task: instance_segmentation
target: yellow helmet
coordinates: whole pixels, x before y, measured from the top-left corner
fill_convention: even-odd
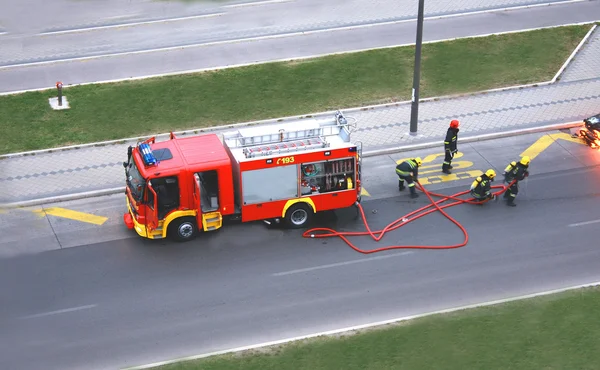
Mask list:
[[[417,157],[414,159],[418,166],[421,166],[422,164],[422,159],[419,157]]]
[[[520,161],[520,163],[526,166],[530,163],[530,157],[528,156],[523,156]]]
[[[491,179],[495,178],[496,174],[496,172],[492,169],[490,169],[486,171],[485,175],[489,178]]]

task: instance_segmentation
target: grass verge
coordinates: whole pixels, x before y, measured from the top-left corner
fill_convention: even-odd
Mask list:
[[[117,83],[72,87],[64,90],[71,106],[70,110],[52,111],[47,99],[56,95],[55,90],[0,97],[0,138],[0,154],[128,137],[308,113],[325,110],[409,99],[411,93],[414,46],[325,57],[293,62],[267,64],[217,71]],[[565,27],[423,45],[421,98],[474,91],[512,85],[550,80],[589,29],[590,25]]]
[[[320,370],[324,369],[365,370],[395,369],[399,370],[480,369],[493,370],[522,369],[575,370],[598,369],[600,362],[600,322],[597,311],[600,300],[600,288],[584,289],[499,305],[461,311],[455,313],[431,316],[339,338],[318,338],[300,343],[284,345],[269,351],[225,355],[162,366],[158,370],[297,370],[301,369]]]

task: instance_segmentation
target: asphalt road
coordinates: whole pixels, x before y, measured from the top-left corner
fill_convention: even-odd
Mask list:
[[[0,369],[73,369],[116,368],[252,344],[430,311],[519,295],[600,280],[600,250],[597,245],[597,224],[584,223],[600,219],[597,185],[600,180],[600,152],[561,139],[533,159],[530,178],[522,184],[516,209],[498,203],[450,208],[449,213],[468,228],[470,243],[462,249],[445,251],[392,251],[367,256],[356,253],[339,240],[302,239],[300,231],[269,230],[261,223],[232,225],[187,244],[141,240],[119,225],[122,200],[119,196],[56,205],[109,216],[111,221],[102,226],[90,226],[28,214],[24,209],[20,221],[13,212],[0,216],[4,236],[0,249],[5,252],[14,244],[20,253],[4,254],[0,261]],[[363,202],[371,227],[378,228],[427,201],[422,197],[415,202],[397,191],[393,170],[394,160],[418,154],[408,154],[365,159],[365,186],[372,195]],[[380,244],[362,238],[356,241],[364,249],[396,244],[455,244],[463,239],[456,227],[436,213],[390,234]],[[499,169],[542,136],[532,135],[458,147],[464,155],[455,161],[458,169]],[[352,209],[322,216],[317,224],[344,230],[361,229]],[[466,189],[472,179],[426,185],[449,195]],[[432,181],[439,170],[429,169],[434,172],[421,175],[422,181]],[[438,152],[433,150],[417,153],[423,157]],[[98,242],[104,233],[110,242]],[[48,250],[40,252],[40,245],[46,244]],[[53,231],[44,235],[43,227]]]
[[[220,16],[111,28],[94,29],[89,31],[51,34],[0,35],[0,93],[20,90],[50,88],[59,80],[66,85],[213,68],[358,50],[414,43],[415,24],[413,11],[407,8],[386,14],[384,6],[374,15],[355,4],[347,9],[348,13],[331,14],[311,2],[291,2],[228,10]],[[581,22],[600,20],[599,0],[587,1],[505,11],[494,11],[426,20],[424,28],[424,40],[429,41]],[[426,12],[428,16],[440,15],[445,17],[474,9],[456,6],[445,9],[434,5]],[[313,16],[307,18],[305,13],[310,9],[318,9]],[[217,10],[206,10],[205,14],[219,14]],[[508,5],[501,2],[495,8]]]

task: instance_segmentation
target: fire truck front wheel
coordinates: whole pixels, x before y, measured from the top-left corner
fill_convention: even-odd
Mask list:
[[[182,218],[173,220],[169,226],[168,235],[174,240],[180,242],[184,242],[192,239],[196,236],[197,232],[197,228],[196,223],[194,218],[184,217]]]
[[[313,210],[306,204],[302,203],[298,203],[289,208],[286,213],[285,220],[288,227],[293,228],[300,228],[304,227],[310,223],[314,214]]]

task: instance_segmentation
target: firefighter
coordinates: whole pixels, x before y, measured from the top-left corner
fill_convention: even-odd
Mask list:
[[[399,191],[403,191],[405,189],[404,182],[405,180],[407,182],[410,193],[410,198],[416,198],[419,196],[416,192],[415,185],[415,181],[418,181],[418,168],[422,163],[421,157],[417,157],[413,159],[408,159],[404,161],[396,166],[396,173],[399,178]]]
[[[494,179],[497,173],[492,169],[488,169],[484,174],[476,178],[473,182],[470,189],[471,194],[475,201],[484,201],[495,198],[491,191],[491,183]]]
[[[513,207],[517,205],[514,202],[514,201],[518,193],[518,182],[522,180],[529,175],[529,171],[530,157],[524,155],[519,162],[513,161],[505,168],[504,173],[504,183],[510,183],[514,180],[516,180],[515,183],[510,186],[504,194],[504,199],[506,200],[506,204]]]
[[[459,130],[459,120],[452,120],[449,127],[447,131],[446,137],[444,142],[445,156],[442,168],[442,173],[451,174],[450,170],[453,168],[451,164],[452,160],[454,156],[457,152],[457,137]]]

